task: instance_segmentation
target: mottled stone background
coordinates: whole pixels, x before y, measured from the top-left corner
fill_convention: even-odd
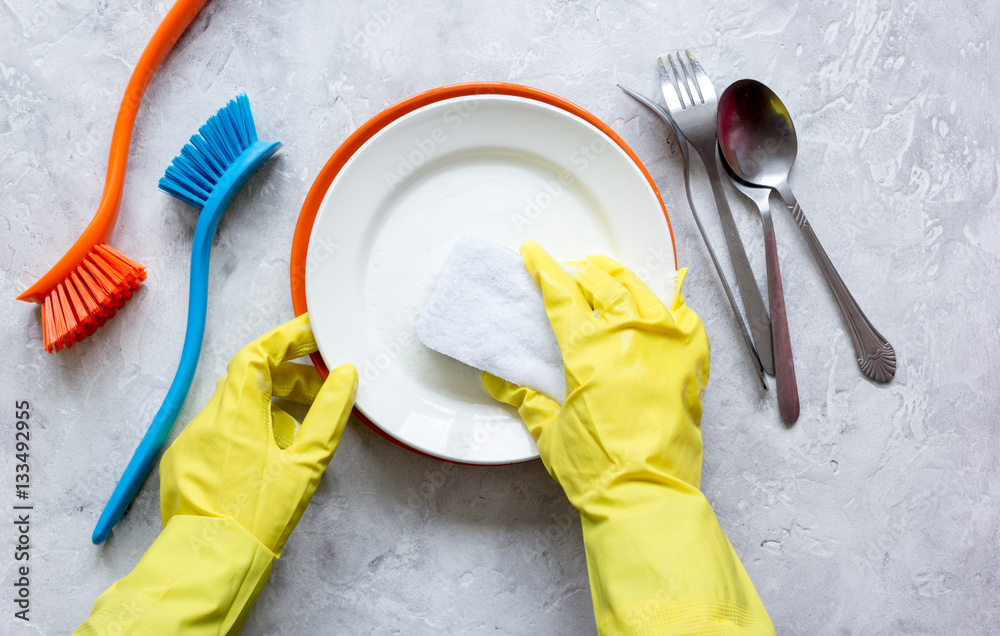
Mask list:
[[[0,416],[0,509],[13,505],[13,402],[32,402],[32,619],[28,626],[12,620],[14,528],[0,516],[0,623],[5,634],[66,634],[87,615],[95,596],[132,567],[159,531],[157,477],[151,477],[107,545],[94,548],[88,538],[107,496],[170,382],[183,336],[189,251],[197,215],[154,187],[165,166],[206,117],[240,90],[250,94],[261,137],[285,142],[284,153],[249,182],[222,221],[213,256],[206,347],[180,422],[185,423],[206,403],[231,354],[263,331],[292,317],[287,271],[294,224],[305,194],[325,159],[359,124],[398,100],[434,86],[469,80],[505,80],[547,89],[589,109],[618,132],[645,162],[671,211],[681,265],[691,266],[687,299],[703,316],[713,342],[712,378],[704,399],[704,488],[781,634],[986,634],[1000,621],[998,574],[1000,353],[997,98],[997,2],[923,2],[860,0],[837,2],[510,2],[210,2],[151,84],[139,114],[115,246],[148,266],[151,275],[139,294],[99,333],[56,357],[42,353],[38,308],[13,298],[53,264],[82,230],[98,203],[115,112],[132,67],[169,4],[144,0],[3,0],[0,11],[0,274],[4,408]],[[540,463],[494,468],[451,467],[408,453],[352,421],[336,457],[250,617],[246,634],[586,634],[595,632],[579,521]],[[876,386],[861,377],[833,299],[788,214],[775,216],[802,403],[801,421],[789,430],[779,423],[773,393],[756,389],[729,311],[683,197],[679,157],[667,143],[663,126],[614,86],[620,82],[654,96],[656,55],[691,47],[720,87],[743,76],[760,79],[778,91],[796,120],[800,151],[791,182],[814,227],[862,307],[898,350],[899,370],[890,386]],[[732,190],[732,202],[762,286],[765,272],[759,222]],[[695,192],[721,251],[722,237],[702,181]]]

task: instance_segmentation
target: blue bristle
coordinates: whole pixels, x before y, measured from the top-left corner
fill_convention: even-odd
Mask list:
[[[243,94],[233,99],[206,122],[184,147],[179,155],[175,157],[159,182],[159,189],[199,209],[203,208],[213,189],[227,168],[235,162],[238,157],[258,139],[247,95]]]

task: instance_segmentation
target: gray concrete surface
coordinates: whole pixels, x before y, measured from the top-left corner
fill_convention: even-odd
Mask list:
[[[0,543],[0,625],[4,634],[65,634],[85,618],[99,593],[131,568],[159,531],[157,477],[151,477],[107,545],[94,548],[88,538],[106,498],[170,382],[183,336],[188,258],[196,213],[154,188],[163,168],[206,117],[240,90],[249,93],[262,137],[284,141],[286,150],[247,185],[221,223],[214,253],[206,344],[181,424],[205,405],[229,357],[246,342],[292,316],[287,272],[294,224],[305,194],[326,159],[354,129],[386,106],[419,91],[459,81],[502,80],[537,86],[574,101],[603,119],[631,145],[656,180],[671,214],[680,262],[691,268],[687,300],[705,319],[713,344],[712,377],[704,399],[705,489],[781,634],[989,634],[1000,619],[998,564],[998,375],[1000,231],[996,102],[1000,5],[993,2],[663,2],[556,1],[496,3],[378,0],[351,3],[211,2],[154,79],[140,111],[115,246],[149,267],[150,279],[117,317],[95,335],[57,357],[42,353],[38,308],[13,298],[53,264],[88,222],[100,196],[113,117],[132,66],[169,3],[6,0],[0,6],[0,308],[3,388]],[[589,634],[594,628],[579,521],[540,463],[495,468],[448,467],[396,447],[352,421],[336,457],[245,627],[244,634]],[[795,119],[801,146],[792,184],[816,231],[859,302],[899,354],[899,373],[888,387],[862,379],[834,302],[789,215],[775,216],[802,401],[801,421],[789,430],[779,423],[773,394],[756,389],[726,303],[684,200],[680,164],[659,123],[615,87],[617,81],[654,96],[656,55],[691,47],[720,87],[743,76],[760,79],[779,92]],[[31,622],[14,621],[13,490],[14,400],[32,402]],[[762,286],[764,266],[759,222],[733,192],[732,201]],[[709,211],[710,193],[699,184],[696,199]]]

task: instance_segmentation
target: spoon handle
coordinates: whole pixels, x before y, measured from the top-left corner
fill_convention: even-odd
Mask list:
[[[863,374],[871,380],[882,383],[887,383],[893,378],[896,368],[896,357],[893,347],[875,328],[860,308],[840,276],[820,243],[797,201],[786,184],[784,188],[778,188],[778,192],[806,238],[834,295],[841,312],[847,323],[859,366]]]
[[[765,246],[768,296],[771,314],[771,322],[778,404],[781,417],[786,424],[794,424],[798,419],[800,407],[788,325],[775,236],[771,214],[765,200],[760,207]]]

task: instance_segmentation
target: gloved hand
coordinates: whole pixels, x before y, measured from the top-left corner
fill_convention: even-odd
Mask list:
[[[114,584],[96,601],[91,618],[78,628],[75,634],[226,634],[238,632],[289,536],[305,510],[339,442],[354,401],[358,378],[354,365],[344,365],[331,372],[325,383],[313,366],[287,362],[317,350],[307,313],[269,332],[236,354],[207,406],[188,425],[162,457],[160,468],[163,531],[131,573]],[[291,416],[272,403],[272,395],[312,406],[300,428]]]
[[[637,276],[610,257],[590,256],[570,275],[536,243],[528,242],[520,248],[526,267],[542,291],[547,314],[563,355],[568,394],[562,406],[544,395],[484,374],[483,385],[494,398],[516,407],[536,441],[542,461],[581,514],[596,621],[600,634],[774,634],[773,627],[753,586],[699,488],[702,454],[699,423],[702,412],[701,395],[709,375],[709,344],[701,319],[685,305],[680,289],[686,270],[680,270],[669,310]]]

